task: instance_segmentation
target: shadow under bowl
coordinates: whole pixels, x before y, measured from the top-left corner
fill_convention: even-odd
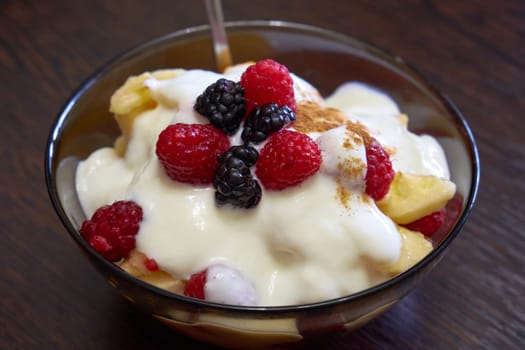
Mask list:
[[[198,68],[214,70],[215,65],[208,26],[195,27],[175,32],[148,42],[121,55],[104,66],[78,88],[64,106],[51,128],[45,155],[45,173],[48,190],[53,206],[69,234],[93,264],[122,295],[143,310],[180,332],[205,342],[231,347],[277,344],[305,340],[312,336],[340,330],[355,329],[385,311],[413,289],[423,276],[434,268],[451,242],[461,230],[474,204],[479,180],[479,159],[473,136],[467,123],[455,106],[419,74],[400,59],[389,55],[370,45],[347,36],[307,25],[276,21],[244,21],[227,23],[227,30],[234,60],[240,62],[271,58],[287,66],[290,70],[313,84],[324,95],[331,93],[334,88],[347,81],[359,81],[375,86],[390,95],[410,118],[409,129],[434,135],[443,147],[449,162],[451,180],[456,183],[458,196],[463,199],[459,215],[452,228],[436,239],[434,250],[414,267],[383,283],[358,293],[336,299],[305,305],[274,307],[246,307],[221,305],[177,295],[155,287],[135,278],[101,257],[79,236],[78,229],[85,218],[76,196],[74,176],[78,162],[100,147],[112,145],[120,132],[109,110],[110,96],[129,76],[164,68]]]

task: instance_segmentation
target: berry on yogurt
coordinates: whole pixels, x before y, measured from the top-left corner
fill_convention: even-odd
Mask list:
[[[295,112],[296,106],[293,85],[293,80],[286,66],[270,59],[264,59],[248,67],[242,75],[240,83],[245,88],[245,96],[247,103],[247,113],[251,112],[253,108],[271,103],[275,103],[280,106],[287,105]]]
[[[210,124],[192,124],[176,123],[168,126],[160,133],[156,145],[156,154],[167,175],[173,180],[185,183],[201,185],[211,183],[217,164],[217,157],[228,150],[230,143],[228,137],[223,133]]]
[[[243,130],[241,136],[243,142],[257,144],[265,140],[273,133],[278,131],[283,128],[288,127],[296,118],[295,114],[288,105],[279,106],[275,103],[271,103],[261,107],[257,107],[253,109],[245,121]]]
[[[375,200],[380,200],[387,194],[395,175],[395,172],[393,168],[388,154],[377,140],[373,139],[366,146],[367,169],[366,178],[366,193]]]
[[[251,208],[257,205],[261,199],[262,191],[258,181],[253,177],[250,169],[256,162],[258,157],[258,153],[256,149],[250,146],[233,146],[224,154],[219,159],[219,164],[216,170],[213,181],[213,185],[216,190],[215,194],[216,204],[220,206],[228,204],[241,208]]]
[[[131,250],[135,249],[135,237],[139,231],[139,227],[143,217],[142,209],[139,205],[132,201],[117,201],[110,205],[103,206],[96,210],[91,219],[84,221],[80,229],[81,236],[99,253],[105,258],[111,262],[115,262],[127,257]]]
[[[194,108],[197,112],[209,119],[210,123],[228,135],[232,135],[237,131],[246,112],[246,102],[244,96],[244,88],[237,82],[221,78],[214,83],[208,86],[204,92],[198,96]]]
[[[259,159],[256,165],[256,174],[259,179],[265,188],[269,190],[282,190],[286,188],[300,184],[319,170],[321,163],[321,153],[316,142],[311,139],[308,135],[290,130],[282,130],[271,137],[261,150]]]

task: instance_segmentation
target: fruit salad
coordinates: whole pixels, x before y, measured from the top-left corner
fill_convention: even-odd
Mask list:
[[[113,146],[98,149],[78,165],[76,177],[76,189],[87,219],[80,228],[80,235],[102,256],[136,277],[168,291],[212,302],[234,305],[295,305],[343,297],[381,283],[413,266],[433,249],[433,234],[447,228],[447,205],[454,197],[457,188],[450,178],[446,158],[438,142],[430,135],[417,135],[408,130],[408,118],[390,97],[374,88],[358,82],[350,82],[338,87],[329,97],[322,97],[314,86],[271,59],[231,66],[222,73],[202,70],[169,69],[143,73],[129,78],[112,96],[109,107],[122,131]]]

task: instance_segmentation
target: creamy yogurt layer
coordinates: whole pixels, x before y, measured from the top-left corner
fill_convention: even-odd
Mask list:
[[[231,266],[250,282],[256,295],[242,298],[259,305],[290,305],[332,299],[357,292],[386,280],[391,276],[376,267],[394,262],[401,256],[401,238],[394,222],[380,210],[364,193],[365,168],[357,168],[350,175],[341,174],[338,165],[343,159],[352,159],[354,164],[367,164],[362,140],[343,126],[326,131],[309,133],[321,149],[323,160],[320,170],[302,184],[279,191],[264,191],[258,207],[246,210],[215,206],[213,186],[190,185],[173,181],[166,176],[155,154],[155,145],[158,135],[167,125],[177,123],[208,123],[193,107],[196,97],[209,85],[221,77],[237,81],[246,66],[238,65],[222,74],[200,70],[187,70],[174,78],[165,80],[149,79],[144,83],[157,103],[155,108],[144,112],[135,119],[124,157],[119,156],[114,148],[101,148],[79,164],[76,177],[76,188],[86,216],[90,217],[97,208],[121,199],[131,199],[142,207],[144,215],[136,241],[137,250],[156,261],[160,269],[179,279],[186,279],[192,274],[211,266]],[[391,152],[393,167],[403,172],[449,178],[445,154],[435,139],[429,136],[419,136],[409,132],[397,106],[392,99],[371,87],[358,83],[346,83],[324,101],[309,83],[293,74],[296,102],[313,101],[327,107],[339,108],[348,120],[360,123]],[[217,289],[217,299],[235,303],[235,299],[223,298],[224,289]],[[238,133],[230,137],[231,145],[242,143]]]

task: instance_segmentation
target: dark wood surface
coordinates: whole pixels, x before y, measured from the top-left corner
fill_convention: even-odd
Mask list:
[[[490,1],[366,1],[362,0],[342,1],[250,1],[224,0],[226,20],[251,19],[279,19],[321,26],[360,38],[405,58],[452,98],[467,118],[477,139],[481,158],[482,172],[478,201],[469,221],[440,264],[415,291],[385,314],[354,333],[324,339],[307,346],[313,349],[423,349],[523,349],[525,345],[525,180],[525,2],[520,0]],[[3,126],[0,130],[1,275],[0,284],[0,349],[213,349],[174,333],[134,308],[114,291],[88,263],[67,235],[52,208],[46,191],[43,172],[44,148],[49,128],[61,106],[73,90],[98,67],[117,54],[143,41],[181,28],[207,22],[201,1],[45,0],[0,0],[0,114]]]

